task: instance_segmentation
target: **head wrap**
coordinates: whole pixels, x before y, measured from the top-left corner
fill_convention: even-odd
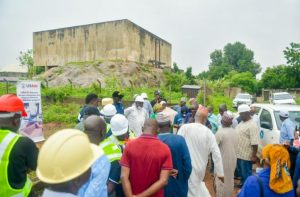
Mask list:
[[[163,110],[163,108],[162,104],[158,103],[154,105],[153,110],[155,112],[157,112]]]
[[[232,125],[233,116],[230,114],[226,112],[224,112],[224,113],[221,120],[224,125],[228,126]]]
[[[158,123],[163,123],[170,122],[170,118],[168,113],[163,112],[159,112],[157,115],[156,119]]]
[[[277,144],[268,144],[263,148],[262,153],[262,158],[268,163],[269,163],[271,169],[269,185],[270,189],[279,194],[282,194],[291,191],[293,188],[292,181],[289,173],[290,163],[289,154],[286,148],[281,145]]]

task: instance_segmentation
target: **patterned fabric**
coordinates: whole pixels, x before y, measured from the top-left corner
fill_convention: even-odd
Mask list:
[[[245,122],[241,122],[236,128],[236,130],[238,134],[238,139],[237,154],[237,158],[244,160],[249,161],[251,160],[252,152],[252,145],[258,145],[259,141],[259,129],[256,124],[253,120],[249,120]]]
[[[107,197],[108,194],[107,189],[107,182],[109,174],[110,168],[110,163],[108,159],[105,155],[102,155],[92,166],[92,170],[91,175],[89,181],[82,186],[79,190],[77,196],[82,197]]]
[[[290,163],[289,153],[286,148],[281,145],[280,145],[269,144],[264,147],[262,151],[262,155],[263,159],[265,159],[270,166],[271,170],[270,177],[270,181],[269,185],[270,187],[274,192],[282,194],[291,191],[293,188],[292,181],[289,173]]]

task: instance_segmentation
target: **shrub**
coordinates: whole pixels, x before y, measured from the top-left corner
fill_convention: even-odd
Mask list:
[[[60,122],[64,123],[73,124],[75,125],[79,111],[80,111],[80,105],[73,103],[66,104],[58,103],[54,104],[50,104],[43,102],[43,121],[44,123],[55,122]]]

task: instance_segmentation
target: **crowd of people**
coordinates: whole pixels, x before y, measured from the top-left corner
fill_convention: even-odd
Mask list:
[[[79,112],[76,126],[72,129],[63,129],[50,136],[39,150],[31,139],[19,135],[20,120],[26,113],[22,100],[11,94],[0,96],[0,196],[31,196],[32,184],[26,173],[36,170],[37,178],[48,186],[42,193],[43,197],[73,196],[88,197],[123,197],[141,197],[145,196],[160,197],[164,196],[169,197],[202,197],[211,196],[205,184],[204,179],[207,169],[214,178],[214,189],[217,197],[234,197],[234,187],[241,188],[237,195],[241,197],[256,196],[300,196],[300,188],[297,183],[300,178],[300,160],[299,147],[295,146],[295,126],[289,118],[289,113],[285,111],[280,111],[280,118],[282,122],[279,144],[268,144],[259,151],[259,131],[260,123],[255,107],[243,104],[238,107],[236,117],[223,103],[219,107],[218,114],[214,114],[213,106],[204,106],[198,103],[195,98],[181,98],[178,104],[171,107],[163,97],[159,90],[154,92],[155,100],[149,101],[146,93],[134,95],[132,106],[125,107],[122,102],[123,94],[118,91],[114,91],[111,98],[100,98],[95,94],[87,94],[85,104]],[[234,180],[241,180],[237,185]]]

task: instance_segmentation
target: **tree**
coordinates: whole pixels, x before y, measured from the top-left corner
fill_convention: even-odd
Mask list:
[[[176,62],[174,62],[173,65],[173,70],[175,73],[179,73],[180,71],[178,66]]]
[[[28,70],[28,77],[31,78],[35,74],[39,74],[45,71],[45,67],[43,66],[34,66],[33,55],[33,51],[32,49],[28,49],[28,50],[24,52],[20,51],[20,53],[17,59],[18,60],[19,60],[21,66],[27,66]]]
[[[165,72],[164,70],[164,76],[165,86],[167,87],[171,86],[171,90],[174,91],[178,92],[180,91],[182,86],[187,83],[186,75],[183,73],[174,73],[166,70]]]
[[[300,43],[292,43],[291,42],[290,47],[285,47],[287,48],[283,51],[284,53],[284,55],[287,60],[287,64],[291,66],[300,66]]]
[[[31,78],[34,72],[33,67],[34,63],[33,58],[33,53],[32,49],[28,49],[28,50],[24,52],[20,51],[19,57],[16,59],[19,60],[21,66],[27,66],[28,70],[28,77]]]
[[[298,87],[300,87],[300,43],[292,43],[291,42],[290,47],[286,47],[286,48],[283,52],[285,57],[287,60],[287,64],[292,67],[292,69],[291,76],[295,78],[296,80],[297,81],[295,86]]]
[[[236,71],[231,71],[230,73],[223,78],[227,81],[228,81],[230,86],[233,87],[239,87],[244,91],[248,92],[249,93],[256,93],[257,87],[257,82],[255,78],[253,76],[251,72],[245,72],[239,73]]]
[[[189,84],[193,85],[196,84],[195,78],[192,73],[192,67],[187,67],[185,74],[187,80]]]
[[[223,51],[221,50],[217,50],[213,51],[210,55],[211,62],[209,65],[208,78],[214,80],[219,79],[223,77],[233,70],[237,71],[239,73],[244,72],[248,72],[252,73],[253,77],[261,71],[261,68],[259,64],[254,61],[254,53],[243,44],[239,42],[232,43],[234,44],[229,43],[224,47]]]
[[[261,81],[263,87],[265,88],[278,89],[293,88],[297,87],[297,78],[294,74],[294,70],[293,67],[284,65],[279,65],[271,68],[267,68],[265,72],[263,73]]]

